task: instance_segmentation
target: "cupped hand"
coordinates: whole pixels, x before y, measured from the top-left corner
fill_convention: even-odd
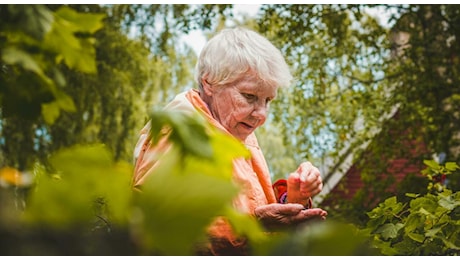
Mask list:
[[[299,224],[314,220],[322,220],[326,219],[327,213],[326,211],[319,208],[305,209],[303,205],[294,203],[282,204],[276,203],[261,206],[256,208],[254,212],[256,216],[262,223],[266,228],[271,229],[295,227]]]
[[[304,162],[297,168],[296,172],[290,174],[287,181],[287,189],[288,187],[287,198],[289,203],[299,203],[303,205],[307,204],[310,198],[321,192],[323,185],[322,180],[319,169],[315,167],[309,162]]]

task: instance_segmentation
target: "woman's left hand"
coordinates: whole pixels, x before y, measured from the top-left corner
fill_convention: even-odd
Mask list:
[[[309,202],[310,198],[316,195],[321,192],[323,184],[319,169],[315,167],[309,162],[303,162],[298,168],[295,172],[290,174],[287,181],[287,199],[289,203],[299,203],[305,205]]]
[[[261,206],[256,208],[254,212],[255,215],[258,219],[266,228],[271,229],[294,227],[301,224],[314,220],[325,220],[327,215],[326,211],[319,208],[305,209],[303,205],[299,204],[290,203],[286,204],[274,203]]]

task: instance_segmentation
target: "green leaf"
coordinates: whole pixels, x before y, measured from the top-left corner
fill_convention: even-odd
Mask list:
[[[460,206],[460,201],[453,199],[449,196],[447,197],[441,197],[438,202],[439,205],[445,209],[450,211],[456,208],[456,207]]]
[[[412,198],[416,198],[420,196],[420,194],[412,193],[405,193],[406,196]]]
[[[76,36],[76,33],[92,33],[101,28],[102,24],[103,14],[86,14],[78,13],[63,5],[55,14],[55,21],[52,29],[46,36],[43,44],[46,49],[50,49],[59,54],[57,60],[62,59],[71,68],[79,70],[83,72],[92,73],[96,72],[95,53],[93,38],[87,37],[85,38]]]
[[[70,96],[59,90],[55,90],[55,100],[51,102],[47,103],[43,103],[41,104],[42,110],[42,115],[44,119],[47,124],[52,125],[55,121],[59,117],[61,109],[68,112],[75,112],[76,110],[74,103]]]
[[[456,245],[450,241],[443,237],[438,237],[436,238],[440,238],[446,246],[450,249],[460,250],[460,247]]]
[[[61,91],[57,91],[56,96],[55,94],[56,100],[57,101],[55,101],[62,110],[69,112],[75,112],[76,110],[75,104],[70,96]]]
[[[42,40],[44,36],[51,30],[54,18],[52,13],[46,6],[37,4],[29,5],[16,5],[8,5],[8,8],[14,19],[19,22],[16,25],[26,32],[29,35],[38,40]]]
[[[248,154],[247,150],[238,140],[218,131],[209,125],[206,129],[202,121],[181,113],[160,111],[155,113],[152,119],[152,129],[160,130],[165,124],[171,126],[174,145],[163,155],[142,186],[142,193],[137,198],[137,203],[142,213],[142,220],[137,223],[143,234],[145,243],[143,246],[149,250],[159,250],[162,254],[187,255],[193,252],[193,245],[202,241],[206,233],[206,229],[216,217],[229,215],[240,232],[244,233],[255,239],[260,239],[262,234],[258,232],[257,224],[248,218],[244,218],[228,210],[239,189],[232,180],[233,161],[237,158],[242,158]],[[190,153],[190,147],[180,144],[189,140],[197,130],[202,137],[195,143],[194,149]],[[202,155],[197,156],[196,151],[202,149],[205,144],[212,152],[204,161]],[[176,131],[178,127],[183,129]],[[174,132],[179,132],[174,136]],[[184,153],[185,148],[188,152]]]
[[[380,249],[382,254],[386,256],[390,256],[397,255],[399,254],[399,250],[395,248],[394,247],[390,242],[378,240],[374,240],[373,243],[378,249]]]
[[[423,163],[433,169],[437,169],[436,170],[440,168],[440,166],[436,161],[432,160],[423,160]]]
[[[93,34],[94,33],[103,27],[103,19],[105,18],[105,14],[84,13],[80,13],[66,6],[62,6],[56,11],[55,15],[64,20],[75,25],[79,26],[75,28],[74,32],[85,32]]]
[[[437,198],[427,195],[425,196],[419,197],[415,199],[411,200],[410,204],[411,212],[416,211],[417,211],[421,208],[423,208],[429,212],[433,212],[437,209],[438,205]]]
[[[41,104],[42,110],[42,115],[44,119],[47,124],[52,125],[59,116],[60,114],[60,109],[58,103],[55,101],[53,101],[53,102]]]
[[[60,229],[71,228],[83,224],[87,225],[96,219],[96,215],[107,219],[109,223],[123,224],[127,222],[132,194],[130,186],[132,167],[126,164],[114,163],[110,154],[103,145],[80,145],[61,150],[51,156],[50,161],[59,178],[53,178],[51,174],[42,173],[37,180],[37,187],[30,194],[29,202],[25,214],[25,219],[30,223],[43,225],[47,228],[56,228]],[[96,202],[99,198],[103,200],[107,209],[107,213],[97,211]]]
[[[404,225],[404,224],[399,223],[395,224],[391,223],[387,223],[380,227],[376,232],[381,234],[383,239],[385,240],[397,237],[398,231],[405,226]]]
[[[387,207],[392,207],[397,205],[398,204],[397,199],[397,197],[395,196],[393,196],[389,198],[384,201],[384,205]]]
[[[193,246],[204,238],[206,228],[217,216],[222,215],[226,208],[230,206],[232,201],[238,190],[229,180],[215,175],[210,175],[199,172],[191,172],[179,162],[180,158],[178,150],[174,149],[162,160],[160,165],[147,179],[142,188],[142,193],[137,197],[138,205],[142,212],[142,222],[138,223],[143,234],[145,244],[143,246],[151,250],[157,250],[166,255],[190,255],[193,251]]]
[[[367,237],[362,233],[358,232],[355,226],[350,224],[333,221],[318,221],[320,222],[311,223],[310,225],[300,226],[295,232],[287,233],[287,238],[284,243],[279,243],[273,246],[273,251],[272,255],[282,255],[315,256],[347,256],[359,254],[361,253],[366,255],[370,254],[370,251],[365,251],[366,249],[365,241]],[[331,249],[331,245],[334,245],[334,250]]]
[[[441,231],[443,227],[436,227],[438,228],[433,228],[426,231],[425,234],[426,237],[435,237],[435,235]]]
[[[7,64],[14,65],[18,65],[22,67],[27,70],[31,71],[42,77],[45,77],[42,69],[38,62],[28,53],[16,48],[17,47],[6,47],[6,48],[2,50],[1,55],[2,53],[2,60]]]
[[[409,237],[413,240],[420,243],[424,243],[423,242],[425,238],[425,236],[420,234],[412,233],[407,233],[408,237]]]
[[[246,159],[250,157],[250,152],[240,141],[235,138],[223,133],[219,130],[215,129],[215,131],[211,133],[211,138],[212,136],[211,142],[212,148],[214,152],[214,159],[218,165],[228,165],[233,162],[234,158],[242,159]]]
[[[458,169],[460,169],[460,167],[454,162],[446,162],[445,167],[448,171],[454,171]]]
[[[209,138],[206,127],[207,124],[202,117],[197,114],[190,115],[180,111],[154,111],[150,114],[151,120],[150,119],[151,124],[150,135],[154,144],[156,144],[166,131],[170,131],[169,141],[170,141],[179,147],[181,151],[185,155],[189,154],[203,158],[211,158],[213,155],[213,149],[209,141]]]
[[[423,222],[425,218],[424,216],[421,216],[417,214],[410,214],[407,218],[405,222],[405,232],[411,232],[415,230],[420,226],[423,226],[424,223]]]
[[[422,214],[423,215],[428,216],[433,218],[435,216],[430,212],[426,210],[426,209],[422,207],[423,208],[420,208],[418,212]]]

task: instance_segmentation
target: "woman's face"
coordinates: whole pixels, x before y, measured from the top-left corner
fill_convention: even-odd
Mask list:
[[[214,118],[222,124],[232,135],[241,140],[245,140],[254,130],[265,122],[268,113],[269,103],[276,97],[277,87],[262,84],[262,82],[253,77],[247,77],[234,83],[224,86],[211,86],[206,83],[205,92],[208,96],[209,100],[208,104]]]

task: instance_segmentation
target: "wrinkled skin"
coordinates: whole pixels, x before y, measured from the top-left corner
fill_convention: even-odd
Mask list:
[[[314,196],[321,192],[322,188],[322,180],[319,169],[315,167],[309,162],[305,162],[300,165],[296,171],[290,174],[287,181],[288,189],[288,203],[299,203],[305,206],[308,202],[309,198]]]
[[[280,204],[278,203],[266,205],[259,207],[255,210],[255,214],[260,221],[269,229],[275,229],[285,227],[290,227],[313,220],[325,220],[327,215],[326,211],[319,208],[305,209],[305,205],[307,205],[311,197],[322,191],[322,180],[319,170],[309,162],[305,162],[300,165],[296,171],[290,174],[287,181],[288,191],[287,196],[288,204]]]
[[[265,123],[268,114],[269,104],[276,96],[278,87],[266,85],[249,73],[247,76],[229,85],[222,86],[209,84],[204,78],[202,81],[203,91],[200,95],[208,106],[213,117],[235,137],[243,141],[259,127]]]
[[[269,230],[278,229],[297,226],[297,225],[305,223],[309,221],[320,220],[326,220],[327,212],[319,208],[305,209],[303,205],[299,204],[291,203],[285,204],[273,203],[256,208],[255,212],[254,212],[259,221]]]
[[[201,81],[203,89],[200,95],[207,105],[214,118],[234,136],[243,141],[266,121],[270,102],[276,97],[278,87],[274,86],[266,85],[250,72],[248,75],[231,84],[222,86],[210,84],[205,77]],[[276,203],[262,206],[255,209],[255,215],[266,227],[271,228],[287,227],[292,226],[312,220],[322,220],[326,218],[327,212],[319,208],[309,209],[304,209],[311,197],[319,193],[322,188],[322,182],[319,170],[310,163],[306,162],[301,164],[295,172],[290,174],[287,182],[288,190],[288,204],[282,204]]]

